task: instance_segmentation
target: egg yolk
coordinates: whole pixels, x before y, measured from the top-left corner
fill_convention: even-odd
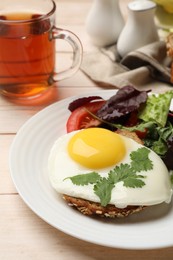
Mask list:
[[[121,136],[111,131],[105,129],[99,128],[89,128],[80,131],[75,134],[70,140],[67,147],[70,157],[76,162],[85,167],[95,169],[103,168],[114,165],[121,161],[125,155],[125,145]]]

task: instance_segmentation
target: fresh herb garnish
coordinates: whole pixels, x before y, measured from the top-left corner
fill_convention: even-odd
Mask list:
[[[149,160],[148,156],[150,152],[151,151],[145,148],[141,148],[136,151],[133,151],[130,155],[132,161],[131,166],[136,172],[145,171],[153,169],[153,164],[151,160]]]
[[[92,172],[87,174],[82,174],[76,175],[72,177],[68,177],[63,180],[70,179],[71,179],[72,183],[76,185],[85,186],[83,185],[93,184],[97,182],[99,179],[100,181],[100,175],[96,172]]]
[[[146,184],[143,180],[146,176],[138,174],[136,173],[143,171],[148,171],[152,169],[153,169],[153,165],[151,160],[150,160],[148,156],[150,152],[147,148],[143,147],[141,148],[140,148],[136,151],[131,152],[130,156],[131,160],[131,164],[125,164],[121,163],[119,166],[115,166],[112,170],[109,171],[108,176],[107,178],[103,177],[96,172],[92,172],[84,174],[81,174],[66,178],[65,180],[70,179],[74,185],[80,185],[84,186],[85,185],[94,184],[94,185],[93,189],[95,194],[99,197],[101,205],[105,206],[110,202],[111,198],[111,193],[113,189],[117,183],[122,182],[125,187],[134,188],[141,188]]]
[[[110,202],[111,198],[111,194],[112,190],[115,186],[115,184],[111,183],[108,179],[104,178],[102,178],[101,180],[94,185],[94,192],[100,199],[101,205],[104,206],[105,206]]]

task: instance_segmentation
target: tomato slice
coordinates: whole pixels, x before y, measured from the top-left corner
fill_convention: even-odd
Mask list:
[[[66,127],[67,133],[72,132],[72,131],[86,128],[99,126],[101,123],[100,121],[93,117],[92,116],[88,111],[89,111],[94,114],[101,108],[106,101],[102,100],[103,101],[97,101],[88,103],[83,106],[81,106],[74,110],[69,117],[67,121]]]
[[[138,130],[135,131],[135,132],[140,139],[145,139],[147,134],[147,130],[146,128],[143,132]]]

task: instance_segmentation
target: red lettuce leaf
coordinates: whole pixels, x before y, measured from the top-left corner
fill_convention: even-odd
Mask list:
[[[98,100],[103,99],[102,97],[98,96],[91,96],[87,97],[84,97],[77,99],[73,101],[69,104],[68,109],[72,112],[76,109],[81,106],[83,106],[88,103],[94,100]]]
[[[104,104],[102,108],[97,111],[97,116],[102,120],[109,122],[113,122],[117,119],[123,116],[130,114],[130,113],[139,109],[141,105],[145,104],[147,99],[148,95],[146,91],[140,91],[136,89],[132,86],[126,86],[117,91],[117,93],[113,96]]]

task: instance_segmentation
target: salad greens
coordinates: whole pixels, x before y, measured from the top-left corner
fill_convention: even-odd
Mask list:
[[[130,112],[125,114],[124,116],[121,115],[117,120],[117,118],[113,121],[111,118],[111,122],[104,120],[104,124],[106,123],[110,125],[116,129],[124,129],[129,131],[136,132],[143,141],[145,146],[151,149],[161,157],[169,170],[173,170],[173,118],[173,114],[170,110],[170,106],[173,95],[173,91],[169,91],[159,94],[155,94],[147,95],[146,102],[142,98],[141,103],[138,102],[136,107],[136,94],[133,101],[133,96],[128,93],[124,96],[124,106],[126,106],[126,112],[128,108],[127,105],[128,104],[127,100],[130,99]],[[133,114],[136,113],[136,119],[134,124],[131,124],[131,115],[135,115]],[[100,117],[100,111],[98,111],[96,116],[102,121],[102,117]],[[120,92],[125,93],[122,87],[117,93]],[[126,86],[125,89],[134,88],[131,86]],[[121,110],[123,110],[122,107],[123,103],[121,99]],[[133,104],[134,110],[131,109]],[[118,104],[115,106],[119,108]],[[139,93],[138,96],[142,96]],[[115,97],[115,103],[117,100]],[[111,98],[113,101],[114,97]],[[133,92],[130,90],[131,94]]]
[[[133,112],[138,110],[141,106],[141,105],[146,103],[147,99],[148,96],[146,91],[139,91],[134,88],[131,86],[126,86],[118,90],[116,94],[109,99],[97,112],[97,116],[102,120],[109,122],[115,122],[115,120],[119,119]]]
[[[115,95],[114,95],[104,103],[102,107],[94,114],[87,110],[90,115],[100,121],[100,127],[108,128],[114,131],[118,129],[123,129],[134,132],[143,140],[145,146],[151,149],[155,152],[162,158],[166,165],[169,170],[173,170],[173,113],[170,109],[171,101],[173,97],[173,91],[168,91],[164,93],[158,94],[147,94],[151,91],[141,91],[137,90],[132,86],[125,86],[118,90]],[[94,96],[87,98],[82,98],[72,103],[72,109],[80,106],[86,103],[101,98],[97,96],[93,97]]]
[[[165,127],[170,106],[171,101],[173,97],[173,91],[170,91],[163,94],[155,95],[154,94],[149,96],[144,107],[140,112],[138,116],[138,118],[139,118],[145,122],[153,122],[157,124],[157,125],[161,127]]]

